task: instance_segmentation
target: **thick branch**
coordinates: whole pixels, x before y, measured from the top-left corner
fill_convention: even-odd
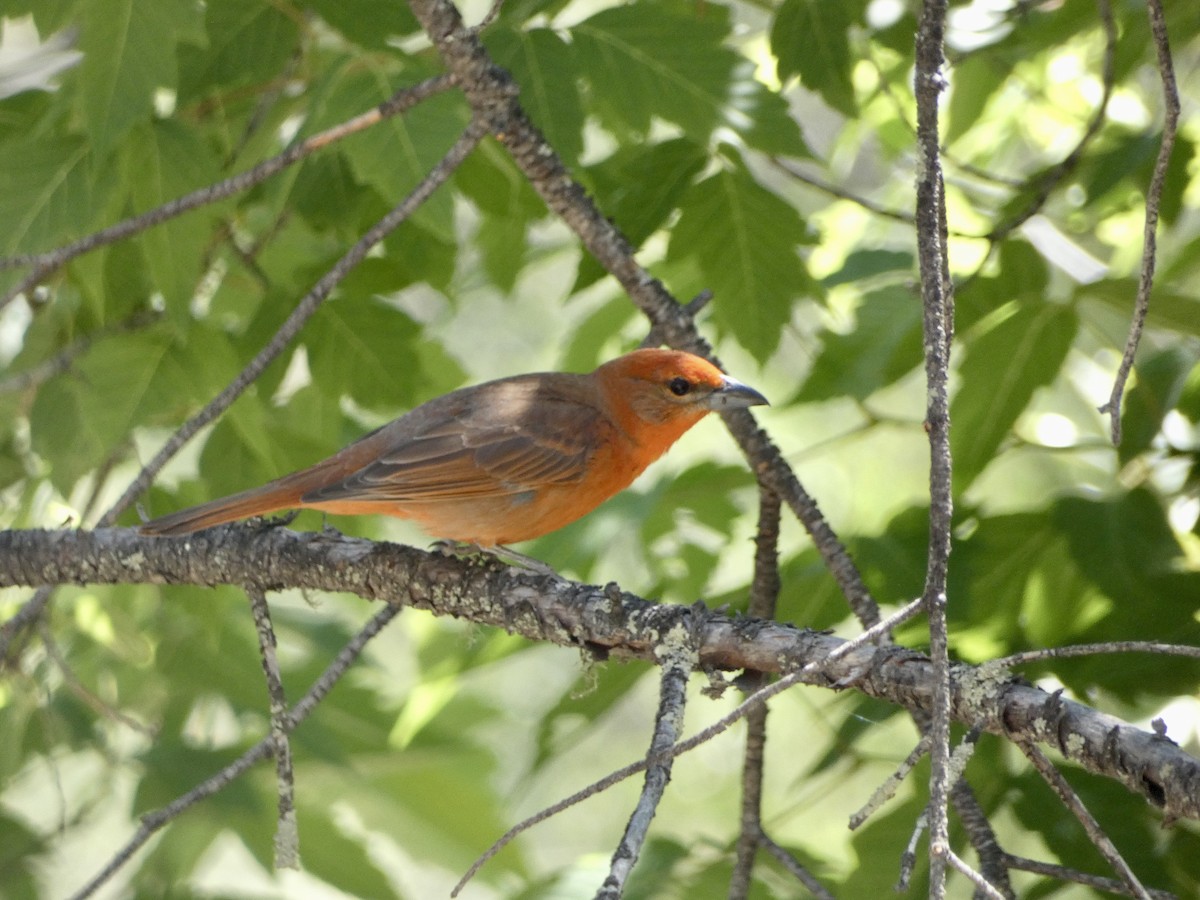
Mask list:
[[[269,591],[295,587],[351,594],[498,627],[529,639],[652,661],[665,629],[680,622],[680,609],[653,603],[630,594],[502,566],[490,561],[464,560],[425,553],[413,548],[333,535],[237,525],[175,539],[144,537],[132,529],[0,531],[0,587],[77,583],[228,584]],[[1200,819],[1200,763],[1163,736],[1145,732],[1116,718],[1025,684],[997,666],[959,666],[951,671],[951,714],[956,720],[992,733],[1049,745],[1083,769],[1117,780],[1164,810],[1165,819]],[[914,711],[932,708],[933,671],[928,658],[902,647],[864,645],[831,663],[821,662],[846,641],[835,636],[750,617],[734,618],[697,607],[684,612],[698,636],[699,667],[788,674],[812,662],[821,663],[805,681],[836,690],[854,689]]]

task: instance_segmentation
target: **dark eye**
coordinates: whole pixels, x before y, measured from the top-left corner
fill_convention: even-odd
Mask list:
[[[677,377],[668,382],[668,387],[673,394],[677,396],[685,396],[692,388],[692,384],[683,377]]]

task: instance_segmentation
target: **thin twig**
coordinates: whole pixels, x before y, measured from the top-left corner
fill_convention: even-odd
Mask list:
[[[728,896],[731,900],[742,900],[749,895],[755,855],[763,840],[761,805],[764,775],[767,705],[763,704],[748,713],[742,772],[742,796],[739,838],[736,847],[735,862],[729,883]],[[781,520],[781,504],[778,496],[768,489],[759,488],[759,515],[755,541],[756,549],[748,610],[749,614],[759,619],[774,619],[780,584],[778,545]],[[755,681],[756,686],[765,680],[760,675]]]
[[[984,810],[966,778],[960,778],[951,790],[951,798],[959,821],[967,832],[971,844],[979,858],[979,871],[992,887],[1008,900],[1015,900],[1016,895],[1005,863],[1006,855]]]
[[[264,591],[255,587],[249,587],[246,592],[249,600],[258,638],[262,665],[268,691],[270,718],[270,735],[273,742],[272,754],[276,762],[278,802],[278,816],[274,845],[274,864],[276,869],[300,869],[298,824],[296,820],[294,775],[291,748],[287,729],[288,709],[276,652],[277,640],[271,619],[270,609]]]
[[[1128,886],[1115,879],[1083,872],[1057,864],[1006,854],[1004,862],[1009,868],[1041,875],[1063,881],[1074,883],[1093,888],[1098,891],[1126,896],[1132,896]],[[1155,900],[1178,900],[1178,896],[1172,892],[1148,888],[1147,893]]]
[[[925,733],[908,755],[884,781],[878,786],[865,804],[849,817],[849,827],[851,831],[859,828],[885,803],[895,795],[896,791],[920,760],[930,751],[930,741],[928,733]]]
[[[256,763],[270,756],[275,748],[274,735],[268,735],[223,769],[162,808],[142,816],[138,830],[109,860],[101,870],[72,896],[72,900],[81,900],[92,895],[110,879],[158,831],[193,805],[225,788]],[[327,694],[359,655],[366,644],[393,618],[401,611],[401,607],[388,604],[382,607],[342,650],[282,722],[288,734],[295,729]]]
[[[1108,400],[1099,410],[1110,415],[1110,432],[1113,445],[1119,445],[1121,440],[1121,401],[1134,361],[1148,312],[1156,261],[1156,236],[1161,200],[1171,155],[1175,140],[1180,109],[1180,104],[1164,15],[1161,0],[1147,0],[1147,6],[1163,90],[1165,111],[1162,138],[1146,199],[1141,270],[1133,315],[1121,362]]]
[[[909,225],[914,224],[915,218],[912,213],[887,207],[840,186],[804,172],[794,164],[775,157],[770,157],[769,161],[778,169],[789,177],[830,196],[853,203],[873,214]]]
[[[705,289],[698,294],[683,307],[689,319],[694,320],[715,297],[711,290]],[[661,328],[657,325],[652,324],[646,336],[639,345],[640,348],[655,348],[661,346],[666,340]]]
[[[1062,646],[1024,651],[993,660],[990,664],[1007,668],[1054,659],[1121,653],[1147,653],[1200,659],[1200,647],[1145,641],[1115,641],[1109,642]]]
[[[1024,740],[1014,739],[1017,745],[1063,803],[1079,820],[1092,843],[1110,864],[1131,893],[1140,900],[1149,900],[1150,895],[1105,832],[1061,773],[1037,746]]]
[[[928,829],[928,817],[926,811],[918,816],[908,843],[901,856],[897,883],[895,887],[896,893],[907,891],[917,862],[917,849],[921,836]],[[930,898],[944,896],[944,882],[941,895],[937,895],[930,891]]]
[[[798,880],[819,900],[835,900],[834,895],[786,850],[763,833],[760,837],[760,845],[786,869],[794,877]]]
[[[660,699],[651,744],[645,759],[646,775],[642,793],[610,862],[609,873],[595,896],[599,900],[618,900],[623,894],[629,876],[639,856],[649,831],[649,827],[670,779],[674,756],[672,750],[682,730],[688,680],[698,661],[695,636],[678,625],[664,631],[664,641],[655,651],[661,663],[660,684]]]
[[[976,887],[976,897],[982,896],[995,900],[1006,900],[1005,895],[998,890],[981,874],[969,865],[950,849],[947,855],[947,861],[951,867],[963,874]]]
[[[0,625],[0,669],[13,663],[10,659],[10,649],[15,638],[37,623],[54,593],[54,586],[43,586],[36,589],[32,597],[20,606],[14,614]]]

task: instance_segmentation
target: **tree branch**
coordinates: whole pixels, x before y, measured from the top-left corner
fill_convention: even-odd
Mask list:
[[[1119,445],[1121,440],[1121,403],[1126,383],[1132,368],[1148,312],[1157,256],[1157,227],[1161,200],[1180,115],[1180,103],[1163,8],[1160,0],[1148,0],[1147,5],[1163,92],[1165,112],[1162,138],[1146,199],[1143,232],[1143,254],[1134,311],[1122,358],[1109,399],[1099,410],[1111,417],[1110,433],[1113,445]]]
[[[927,567],[923,595],[929,619],[930,650],[934,666],[931,684],[934,696],[929,727],[931,762],[929,817],[931,877],[930,897],[944,897],[947,856],[950,850],[947,812],[950,787],[949,713],[950,681],[946,608],[953,505],[952,493],[948,390],[950,345],[953,333],[953,314],[946,242],[947,225],[941,164],[938,111],[941,94],[945,87],[943,42],[947,6],[945,0],[924,0],[916,39],[914,89],[917,106],[917,140],[918,168],[916,192],[917,247],[922,290],[924,347],[927,393],[925,422],[930,444],[930,513]]]
[[[132,529],[0,531],[0,587],[64,584],[228,584],[268,591],[293,588],[352,593],[370,599],[498,627],[530,639],[653,662],[665,623],[679,622],[677,607],[659,605],[630,594],[484,562],[445,557],[394,544],[251,525],[232,525],[178,538],[144,537]],[[1200,820],[1200,763],[1162,735],[1145,732],[1117,718],[1011,678],[1001,667],[956,665],[950,672],[950,712],[956,720],[993,734],[1050,745],[1083,769],[1115,780],[1162,809],[1167,821],[1182,818]],[[809,665],[800,682],[836,690],[852,689],[911,710],[932,709],[934,681],[930,659],[903,647],[860,642],[849,653],[838,649],[849,642],[835,636],[750,617],[732,618],[697,606],[685,610],[697,635],[699,668],[794,673]]]
[[[268,691],[270,718],[270,733],[273,743],[272,753],[276,762],[278,797],[278,816],[275,840],[275,868],[300,869],[298,826],[295,807],[295,794],[291,747],[288,737],[288,710],[276,651],[277,641],[265,593],[256,588],[250,588],[247,592],[258,637],[262,666]]]

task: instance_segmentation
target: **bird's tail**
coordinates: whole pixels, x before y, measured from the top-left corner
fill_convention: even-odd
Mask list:
[[[141,533],[149,535],[182,535],[245,518],[263,515],[300,506],[304,487],[291,477],[285,477],[269,484],[192,507],[154,519],[141,525],[139,529]]]

